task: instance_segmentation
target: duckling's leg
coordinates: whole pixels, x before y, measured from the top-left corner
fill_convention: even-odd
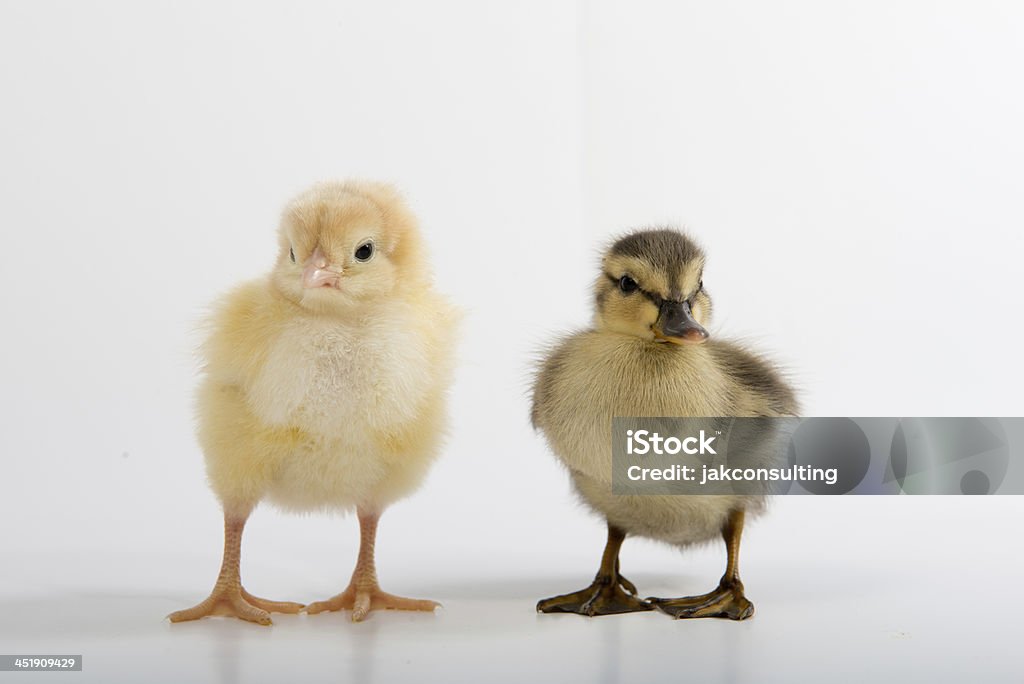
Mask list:
[[[313,614],[327,611],[352,610],[351,618],[354,623],[363,620],[370,611],[380,609],[387,609],[417,611],[432,611],[441,605],[433,600],[412,599],[396,596],[382,591],[378,584],[375,567],[375,539],[379,513],[358,509],[358,516],[360,524],[360,546],[356,566],[348,586],[342,593],[324,601],[315,602],[306,607],[306,613]]]
[[[658,609],[677,618],[723,617],[735,620],[746,619],[754,615],[754,605],[744,596],[744,588],[738,574],[738,562],[740,541],[745,515],[742,509],[731,512],[723,528],[722,532],[727,548],[727,568],[716,589],[704,595],[674,599],[648,598]]]
[[[172,623],[193,620],[212,615],[231,616],[263,625],[271,625],[270,612],[297,613],[304,607],[301,603],[271,601],[255,597],[247,592],[240,584],[240,551],[242,534],[249,512],[247,511],[242,515],[230,515],[225,511],[225,539],[222,566],[214,588],[209,597],[192,608],[172,613],[168,617]]]
[[[563,612],[575,613],[588,616],[606,615],[651,610],[653,605],[636,597],[636,587],[628,580],[619,574],[619,551],[626,532],[608,523],[608,537],[599,570],[593,583],[583,590],[542,600],[537,605],[537,610],[544,613]]]

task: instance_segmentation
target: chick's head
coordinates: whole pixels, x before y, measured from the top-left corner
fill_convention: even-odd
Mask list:
[[[342,313],[355,307],[379,302],[421,285],[428,278],[415,218],[395,190],[386,184],[350,181],[318,184],[294,198],[284,209],[279,232],[279,253],[272,277],[274,283],[287,298],[312,311]]]
[[[709,337],[705,326],[710,322],[711,300],[703,285],[704,253],[691,239],[676,230],[667,229],[638,230],[618,239],[609,247],[602,260],[602,272],[595,285],[596,310],[594,323],[600,329],[631,335],[647,340],[680,344],[702,343]]]

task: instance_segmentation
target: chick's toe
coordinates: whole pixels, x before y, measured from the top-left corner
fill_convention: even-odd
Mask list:
[[[330,611],[348,610],[352,611],[351,618],[353,622],[360,622],[372,611],[382,609],[431,612],[441,605],[431,600],[405,598],[382,591],[378,584],[375,561],[375,545],[377,525],[379,514],[373,511],[359,510],[358,515],[360,522],[361,540],[356,566],[348,586],[343,592],[327,600],[315,602],[306,607],[306,613],[313,614]]]
[[[213,593],[204,601],[191,608],[175,612],[169,615],[168,619],[173,623],[195,620],[210,616],[224,616],[235,617],[262,625],[268,625],[272,624],[269,612],[251,604],[243,598],[240,586],[215,588]]]
[[[275,601],[261,598],[254,596],[241,587],[241,593],[246,602],[256,607],[272,613],[298,614],[304,608],[304,604],[286,601]]]
[[[352,622],[360,622],[373,610],[395,610],[432,612],[442,604],[431,600],[407,598],[391,594],[383,591],[378,587],[356,589],[352,584],[345,591],[329,599],[312,603],[306,607],[306,612],[310,614],[332,611],[350,610]]]

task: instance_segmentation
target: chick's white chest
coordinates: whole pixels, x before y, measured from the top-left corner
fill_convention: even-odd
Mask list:
[[[293,322],[271,341],[265,364],[250,389],[249,398],[252,409],[265,424],[284,427],[297,427],[315,436],[358,440],[362,434],[414,419],[414,411],[428,388],[422,351],[413,340],[398,340],[392,331],[404,329],[400,321],[375,319],[351,325],[330,320],[300,319]]]

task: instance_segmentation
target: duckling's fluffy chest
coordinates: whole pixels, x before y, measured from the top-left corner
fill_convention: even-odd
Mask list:
[[[316,441],[362,443],[368,435],[410,422],[429,389],[430,379],[425,347],[413,336],[401,338],[399,332],[413,327],[400,310],[350,323],[324,318],[298,317],[288,322],[268,343],[266,361],[248,391],[249,407],[267,426],[299,428]]]
[[[623,335],[588,332],[570,337],[551,354],[538,375],[534,396],[534,421],[548,439],[557,455],[571,467],[611,481],[611,420],[617,416],[700,416],[729,415],[727,380],[700,347],[679,348],[654,344]]]
[[[534,421],[560,460],[569,468],[575,488],[585,502],[615,524],[629,532],[681,545],[707,540],[717,535],[730,509],[739,503],[733,496],[616,496],[611,492],[612,464],[611,433],[612,419],[617,416],[649,416],[730,415],[728,381],[701,347],[680,348],[664,347],[620,335],[590,332],[572,336],[552,352],[537,378],[534,395]]]

